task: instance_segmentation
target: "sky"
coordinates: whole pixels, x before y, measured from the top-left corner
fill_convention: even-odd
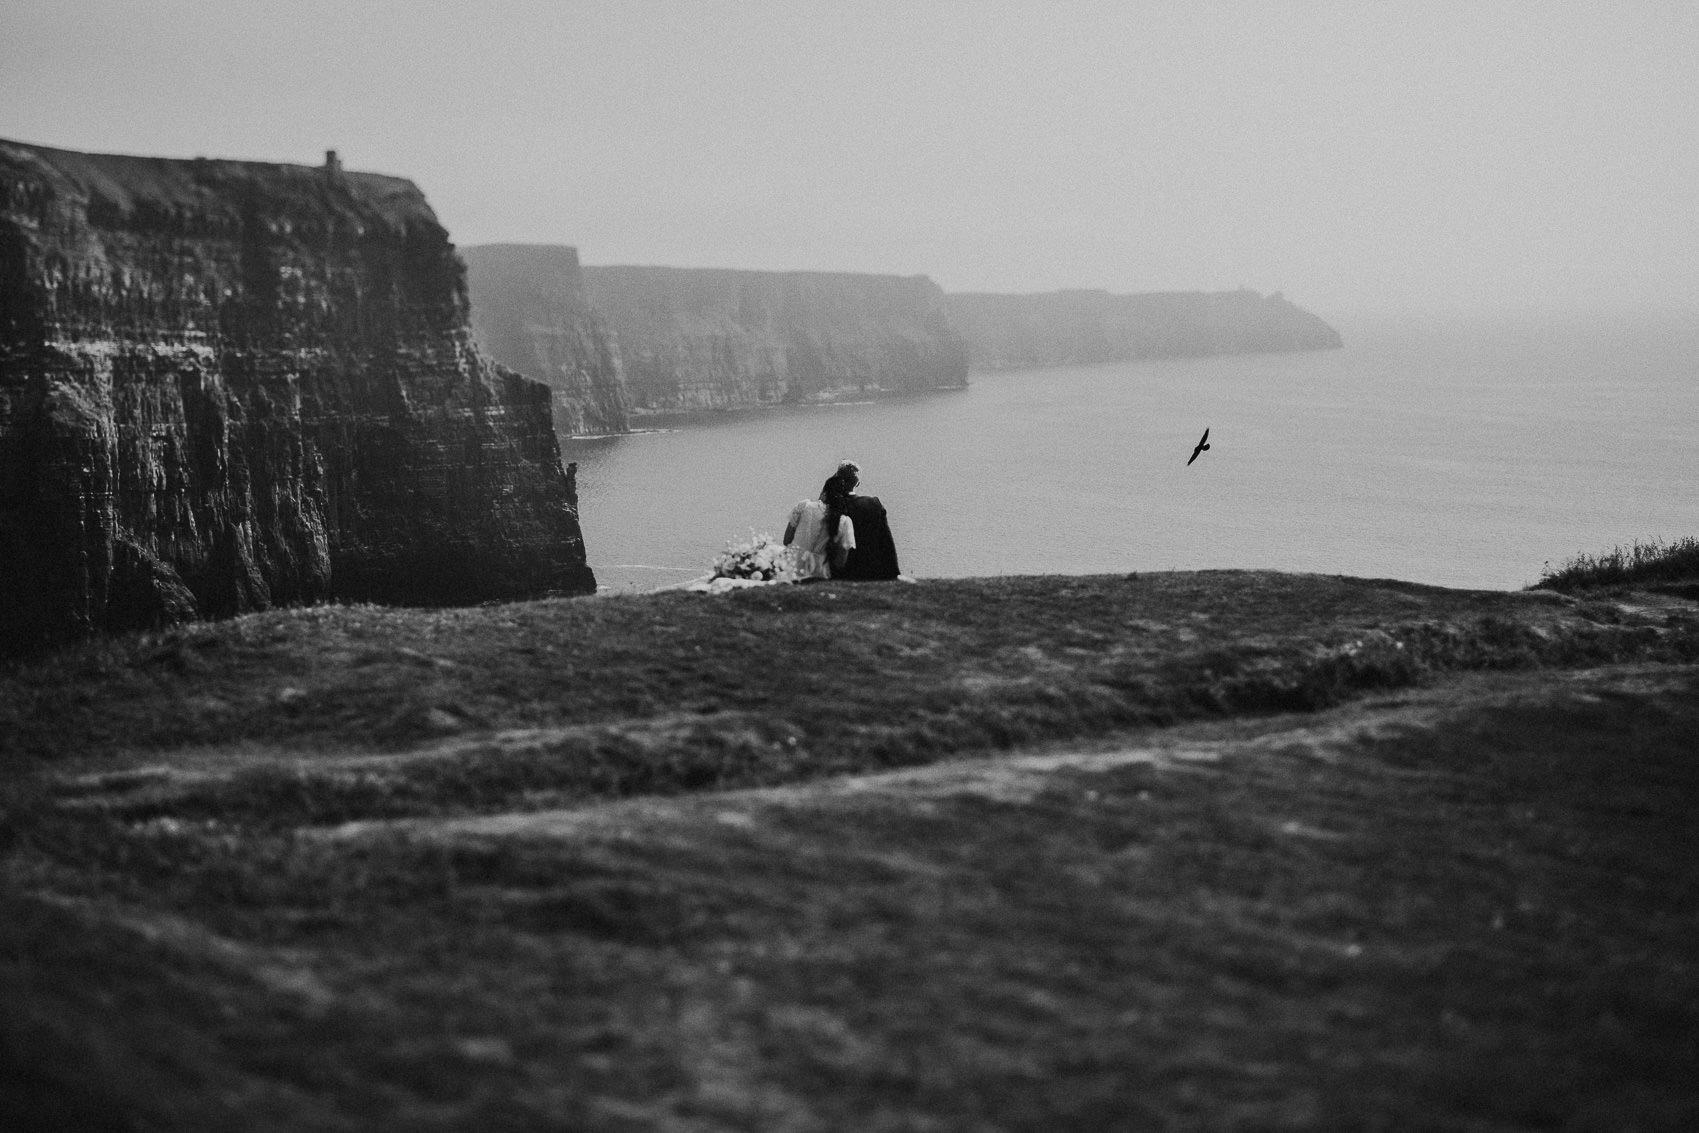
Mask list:
[[[347,168],[406,176],[422,187],[456,244],[517,242],[577,245],[584,263],[927,274],[949,291],[1031,292],[1067,288],[1278,291],[1316,313],[1604,308],[1699,310],[1699,5],[1688,0],[1158,3],[1129,0],[476,0],[0,0],[0,138],[86,151],[316,163],[333,147]]]

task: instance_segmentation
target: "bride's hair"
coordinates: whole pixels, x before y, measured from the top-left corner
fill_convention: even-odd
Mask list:
[[[839,523],[849,491],[839,474],[835,474],[824,482],[820,498],[827,506],[825,525],[828,541],[828,553],[837,544]]]

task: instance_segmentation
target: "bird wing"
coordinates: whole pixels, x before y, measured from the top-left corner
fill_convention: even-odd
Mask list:
[[[1199,443],[1200,450],[1205,444],[1206,446],[1208,439],[1210,430],[1207,426]]]

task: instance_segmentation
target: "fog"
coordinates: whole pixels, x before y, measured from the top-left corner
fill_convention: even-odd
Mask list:
[[[348,168],[405,175],[421,185],[458,244],[510,241],[577,244],[585,262],[926,273],[950,290],[1034,291],[1065,287],[1276,290],[1319,313],[1571,307],[1699,307],[1699,7],[1688,3],[1155,4],[1112,2],[575,3],[541,0],[256,3],[173,0],[0,0],[0,137],[73,149],[316,163],[334,147]]]

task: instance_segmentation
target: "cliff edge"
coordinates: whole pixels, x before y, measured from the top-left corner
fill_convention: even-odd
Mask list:
[[[323,598],[437,605],[595,588],[585,557],[571,472],[561,468],[546,389],[492,364],[471,345],[463,267],[420,191],[404,179],[342,171],[332,154],[324,167],[94,155],[0,141],[0,580],[0,652],[86,635]]]
[[[951,293],[945,297],[950,319],[966,341],[972,366],[981,369],[1021,369],[1159,358],[1342,348],[1341,335],[1320,318],[1290,303],[1277,293],[1268,297],[1243,289],[1230,292],[1173,292],[1117,295],[1103,290],[1071,290],[1034,294]]]

